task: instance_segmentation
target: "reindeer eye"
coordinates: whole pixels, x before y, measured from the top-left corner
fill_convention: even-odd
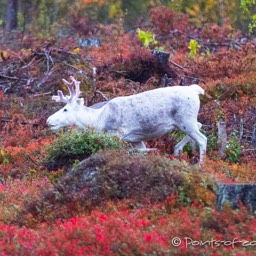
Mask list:
[[[66,112],[69,110],[65,109],[62,111]]]

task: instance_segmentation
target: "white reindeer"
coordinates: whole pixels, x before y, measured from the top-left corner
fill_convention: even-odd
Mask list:
[[[154,139],[160,137],[176,128],[185,132],[187,136],[179,143],[175,147],[174,154],[177,155],[182,151],[185,144],[193,138],[199,145],[200,151],[200,161],[201,163],[206,152],[207,138],[199,131],[201,124],[197,122],[197,117],[200,105],[199,95],[204,94],[204,90],[198,85],[166,87],[152,90],[129,96],[117,97],[98,107],[88,107],[84,106],[84,98],[79,98],[80,92],[80,82],[71,77],[71,83],[63,79],[69,90],[70,96],[64,96],[62,91],[58,90],[57,95],[51,98],[57,102],[64,102],[66,105],[47,119],[47,123],[53,131],[57,130],[62,127],[76,125],[81,128],[92,127],[99,131],[114,132],[122,139],[132,144],[132,146],[141,150],[147,150],[143,141]]]

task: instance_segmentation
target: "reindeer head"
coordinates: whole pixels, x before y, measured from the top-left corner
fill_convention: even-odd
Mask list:
[[[47,119],[47,123],[51,128],[53,130],[57,130],[63,127],[66,127],[72,125],[76,125],[80,126],[79,123],[79,112],[81,115],[81,109],[84,108],[84,100],[83,98],[79,98],[80,93],[80,82],[75,80],[74,77],[70,76],[71,82],[69,82],[64,79],[62,79],[68,88],[70,95],[68,96],[64,96],[63,92],[59,90],[58,91],[57,93],[58,95],[51,98],[57,102],[62,102],[66,103],[65,107],[64,107],[52,115]]]

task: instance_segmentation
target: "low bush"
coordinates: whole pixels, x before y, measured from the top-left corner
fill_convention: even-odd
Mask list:
[[[101,78],[107,75],[111,74],[112,78],[117,80],[123,77],[134,82],[139,82],[142,84],[147,84],[147,81],[154,76],[157,80],[161,81],[162,77],[167,74],[169,78],[176,79],[177,77],[176,71],[171,67],[162,63],[154,56],[150,50],[142,46],[136,46],[136,48],[132,49],[124,54],[116,54],[104,65],[98,67],[98,72]]]
[[[229,49],[223,47],[209,57],[203,58],[198,58],[193,60],[190,64],[191,70],[195,75],[197,77],[211,79],[222,79],[226,77],[231,78],[237,75],[241,74],[245,72],[255,71],[255,62],[256,58],[254,46],[249,43],[242,46],[239,50]]]
[[[218,182],[239,183],[255,184],[256,182],[256,176],[255,171],[256,165],[255,163],[251,161],[247,163],[229,163],[226,161],[218,159],[211,160],[207,158],[203,166],[203,169],[205,174],[210,176]]]
[[[0,143],[0,181],[4,183],[9,179],[19,179],[31,177],[33,172],[33,177],[45,176],[45,167],[42,166],[42,162],[43,163],[47,145],[52,142],[52,138],[47,138],[43,139],[41,138],[36,140],[32,140],[24,146],[2,146]]]
[[[46,165],[49,170],[56,170],[64,167],[66,169],[76,161],[74,160],[81,160],[86,158],[95,153],[101,149],[119,149],[125,146],[125,143],[121,141],[118,137],[108,133],[100,133],[90,129],[86,130],[70,129],[65,132],[57,134],[57,138],[50,144],[47,150],[46,161]]]
[[[206,87],[205,89],[207,90],[207,94],[211,96],[212,98],[220,100],[231,99],[241,99],[242,102],[244,96],[249,96],[247,97],[253,98],[255,94],[255,84],[256,80],[255,76],[255,72],[248,72],[243,74],[230,77],[230,78],[227,77],[209,82]],[[209,97],[207,100],[209,101]],[[206,100],[206,98],[203,99]]]
[[[128,155],[127,151],[117,151],[109,150],[94,155],[78,164],[61,179],[56,184],[54,189],[46,193],[41,199],[31,202],[27,206],[27,212],[16,221],[26,222],[26,217],[28,213],[33,215],[36,220],[51,222],[58,218],[69,218],[74,216],[80,212],[89,212],[96,206],[104,206],[105,202],[112,201],[129,200],[130,207],[141,207],[142,205],[160,202],[171,196],[175,197],[175,202],[170,208],[189,205],[192,201],[196,199],[204,205],[213,205],[215,198],[215,184],[211,177],[206,175],[202,175],[197,166],[191,167],[188,163],[170,159],[156,155],[148,155],[144,156],[139,154]]]
[[[24,209],[25,205],[29,202],[41,198],[43,194],[53,188],[53,186],[50,181],[47,177],[41,177],[37,178],[33,178],[33,180],[27,179],[21,179],[23,180],[15,179],[17,180],[8,179],[4,184],[0,183],[0,209],[1,207],[0,216],[0,222],[7,224],[9,224],[15,220],[20,214]],[[29,221],[33,221],[32,216],[27,216]],[[0,239],[1,241],[1,236]],[[1,247],[0,250],[1,252]]]
[[[43,224],[35,230],[24,227],[20,228],[15,226],[10,226],[0,223],[0,250],[3,255],[79,255],[104,255],[108,256],[119,255],[203,255],[211,256],[230,255],[245,255],[250,256],[255,255],[255,245],[256,219],[249,215],[245,208],[236,211],[226,208],[221,212],[208,207],[203,207],[197,201],[190,206],[185,208],[184,207],[170,212],[163,203],[149,206],[139,209],[129,209],[123,206],[112,205],[114,211],[110,212],[94,210],[88,217],[83,215],[71,218],[68,220],[60,220],[52,225]]]

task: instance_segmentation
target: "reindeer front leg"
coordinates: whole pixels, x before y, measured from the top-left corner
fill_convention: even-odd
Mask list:
[[[195,142],[190,136],[186,135],[175,147],[174,150],[174,154],[175,156],[179,156],[179,155],[183,150],[184,146],[188,143],[190,143],[193,151],[194,149],[195,151]],[[198,122],[197,125],[199,130],[200,128],[201,130],[202,124]]]

